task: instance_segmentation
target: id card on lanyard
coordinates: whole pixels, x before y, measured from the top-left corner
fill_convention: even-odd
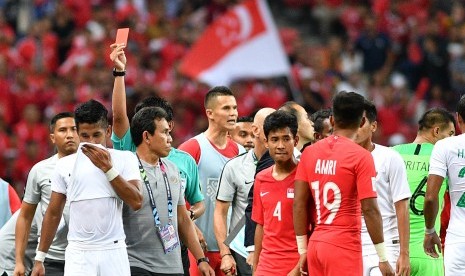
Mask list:
[[[164,250],[165,254],[166,254],[172,251],[179,245],[179,241],[178,236],[172,223],[173,211],[173,207],[171,190],[169,185],[169,181],[167,175],[166,170],[163,164],[160,159],[160,167],[163,177],[167,195],[168,209],[168,223],[162,227],[160,219],[155,202],[152,190],[145,170],[142,165],[141,161],[137,155],[139,162],[139,167],[140,173],[146,187],[148,193],[154,219],[155,226],[159,237],[163,245]]]

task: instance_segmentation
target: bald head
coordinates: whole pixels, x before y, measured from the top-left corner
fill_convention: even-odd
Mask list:
[[[262,108],[255,114],[253,124],[261,128],[263,127],[264,121],[266,117],[270,114],[276,110],[272,108]]]

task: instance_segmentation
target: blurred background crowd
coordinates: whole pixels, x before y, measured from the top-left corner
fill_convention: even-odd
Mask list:
[[[203,98],[209,87],[179,74],[177,68],[183,57],[205,28],[239,0],[0,0],[0,177],[13,184],[21,196],[30,168],[37,162],[50,155],[52,151],[48,136],[48,120],[57,112],[73,110],[76,104],[92,98],[101,101],[111,110],[111,96],[113,84],[112,67],[109,55],[117,27],[131,27],[126,53],[128,60],[126,79],[129,115],[137,102],[148,95],[156,94],[169,100],[174,105],[176,126],[173,131],[174,147],[205,129],[207,124],[203,111]],[[332,96],[340,90],[355,91],[374,101],[378,109],[379,130],[375,141],[387,145],[410,141],[416,136],[418,115],[428,108],[444,107],[452,111],[461,94],[465,91],[465,1],[400,0],[267,0],[271,10],[292,69],[292,78],[254,79],[237,80],[230,86],[238,101],[239,116],[249,115],[261,107],[277,107],[299,94],[309,114],[329,106]]]

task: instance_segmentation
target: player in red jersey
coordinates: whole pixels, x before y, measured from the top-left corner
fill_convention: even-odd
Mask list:
[[[331,121],[334,130],[332,135],[308,147],[301,156],[295,179],[294,226],[297,237],[297,243],[300,256],[300,270],[305,271],[308,263],[308,271],[311,276],[352,275],[362,275],[362,258],[360,234],[361,228],[361,209],[364,216],[369,233],[380,259],[379,267],[383,275],[394,275],[394,271],[387,261],[385,250],[381,217],[376,200],[374,178],[376,174],[373,160],[369,152],[354,142],[358,128],[362,126],[366,119],[363,115],[364,99],[361,95],[353,92],[338,92],[333,101],[333,115]],[[316,227],[307,244],[307,232],[309,218],[314,216]],[[307,206],[314,206],[311,210]]]
[[[278,275],[300,275],[299,268],[296,264],[299,258],[293,225],[292,211],[294,198],[294,179],[296,171],[297,163],[293,155],[294,149],[298,142],[297,130],[298,126],[296,116],[286,111],[275,111],[266,117],[264,124],[264,132],[269,153],[275,164],[257,174],[254,185],[254,196],[252,214],[252,218],[257,224],[255,235],[255,250],[253,268],[255,276]]]

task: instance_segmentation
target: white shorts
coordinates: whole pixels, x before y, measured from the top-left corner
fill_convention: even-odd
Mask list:
[[[69,246],[66,248],[65,259],[65,268],[64,275],[69,276],[80,276],[84,275],[88,276],[107,275],[125,275],[130,276],[130,267],[126,247],[120,247],[112,249],[98,250],[87,250],[77,249]]]
[[[366,255],[363,256],[363,276],[380,276],[382,275],[379,269],[379,258],[378,256],[375,252],[374,254]],[[388,260],[388,261],[394,270],[395,272],[396,268],[396,263],[398,259],[400,252],[399,245],[394,245],[390,246],[386,246],[386,252]]]
[[[452,244],[446,244],[444,251],[444,264],[445,276],[464,275],[465,267],[465,243],[456,243]]]

